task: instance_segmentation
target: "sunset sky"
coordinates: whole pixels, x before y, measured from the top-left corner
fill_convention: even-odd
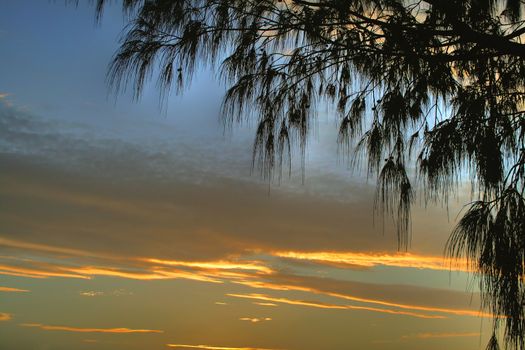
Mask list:
[[[100,24],[95,23],[92,5],[65,6],[63,1],[1,0],[0,11],[0,348],[12,350],[61,350],[206,349],[213,350],[482,349],[490,336],[491,314],[480,313],[478,291],[464,261],[450,262],[444,259],[444,247],[462,204],[468,200],[468,190],[452,199],[446,208],[417,201],[412,216],[412,240],[407,252],[398,250],[396,235],[390,223],[373,216],[375,181],[364,172],[351,170],[336,144],[337,126],[335,114],[323,106],[307,151],[304,184],[298,154],[295,158],[291,176],[269,182],[250,170],[254,125],[239,125],[228,131],[223,128],[218,116],[225,85],[219,82],[212,71],[202,68],[184,96],[171,96],[162,105],[154,83],[148,86],[142,99],[134,103],[129,94],[114,95],[108,89],[104,76],[126,21],[118,7],[108,7]]]

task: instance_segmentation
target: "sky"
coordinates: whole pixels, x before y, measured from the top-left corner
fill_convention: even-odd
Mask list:
[[[219,116],[221,97],[228,86],[218,81],[213,71],[203,68],[183,96],[169,96],[163,105],[154,84],[147,86],[141,100],[133,101],[129,93],[111,94],[106,83],[106,70],[127,22],[117,7],[108,7],[101,22],[96,24],[92,5],[71,6],[62,1],[0,0],[0,348],[13,350],[110,349],[306,350],[321,349],[482,349],[490,335],[491,315],[480,311],[478,290],[463,260],[452,263],[444,258],[444,246],[466,197],[460,194],[446,206],[425,205],[418,199],[412,214],[412,240],[407,250],[399,250],[393,225],[373,216],[375,182],[362,171],[351,169],[337,150],[337,119],[329,109],[321,106],[315,130],[308,145],[304,181],[297,156],[290,176],[268,182],[252,171],[251,159],[254,128],[249,122],[224,131]]]

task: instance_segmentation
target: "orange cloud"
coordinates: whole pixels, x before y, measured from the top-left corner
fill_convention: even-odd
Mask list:
[[[17,266],[5,265],[0,265],[0,274],[17,276],[21,277],[36,278],[60,277],[73,278],[86,279],[90,279],[90,277],[77,274],[66,273],[62,272],[54,271],[47,271],[30,268],[26,268]]]
[[[242,263],[219,260],[220,261],[200,262],[194,262],[175,260],[164,260],[151,258],[144,259],[142,260],[152,263],[173,266],[180,266],[198,268],[208,269],[241,270],[246,270],[255,271],[267,274],[273,273],[274,271],[266,266],[262,265],[258,262],[248,262]]]
[[[480,336],[480,333],[478,332],[450,333],[434,333],[430,332],[428,333],[420,333],[412,335],[406,335],[401,337],[401,339],[422,339],[443,338],[467,337],[476,337]]]
[[[12,317],[12,315],[8,313],[4,313],[0,312],[0,321],[7,321],[11,319]]]
[[[413,310],[435,312],[452,314],[462,316],[467,316],[489,318],[495,317],[492,313],[487,313],[479,311],[466,309],[461,309],[441,308],[428,306],[412,305],[391,302],[385,301],[362,298],[352,296],[338,293],[331,293],[327,292],[322,294],[324,294],[338,298],[360,302],[377,304],[380,305]]]
[[[276,251],[271,254],[278,257],[298,260],[311,261],[321,264],[330,265],[337,265],[352,266],[364,268],[369,268],[377,266],[386,266],[410,268],[438,270],[444,270],[469,271],[467,261],[463,259],[451,261],[437,256],[426,256],[407,253],[397,253],[393,254],[381,253],[366,253],[344,252],[308,252],[286,251]]]
[[[162,333],[165,331],[159,330],[140,329],[118,328],[84,328],[64,326],[57,326],[47,325],[36,323],[25,323],[19,325],[25,327],[29,327],[38,328],[43,330],[60,331],[74,332],[85,333]]]
[[[168,269],[152,269],[148,266],[143,266],[140,271],[135,271],[112,267],[100,266],[81,266],[77,267],[56,265],[38,262],[31,263],[39,268],[29,267],[24,267],[4,264],[0,264],[0,275],[10,275],[29,278],[35,278],[39,279],[53,277],[86,279],[90,279],[96,276],[105,276],[122,278],[140,280],[182,279],[193,280],[214,283],[224,283],[220,278],[229,278],[238,279],[251,277],[248,275],[225,271],[191,271]]]
[[[4,287],[0,286],[0,292],[29,292],[29,290],[14,288],[8,287]]]
[[[285,283],[269,282],[284,277],[260,261],[238,261],[220,260],[204,262],[200,261],[165,260],[153,258],[128,258],[119,261],[135,263],[126,267],[96,266],[63,266],[35,261],[23,262],[34,266],[24,267],[4,264],[0,266],[0,274],[37,278],[57,277],[87,279],[97,276],[104,276],[140,280],[184,279],[213,283],[223,283],[227,281],[248,286],[252,288],[288,291],[298,291],[328,296],[358,303],[370,304],[373,306],[340,305],[322,306],[317,302],[315,307],[357,309],[422,317],[429,317],[420,312],[441,313],[461,316],[482,317],[493,317],[493,315],[475,310],[415,305],[389,301],[378,298],[369,298],[326,290],[322,287],[310,287],[308,282],[294,277]],[[442,258],[422,256],[402,253],[390,254],[320,252],[315,253],[293,252],[273,252],[274,256],[325,263],[333,263],[367,267],[379,265],[437,269],[444,270],[447,264]],[[54,254],[82,255],[92,257],[98,255],[83,251],[23,242],[0,238],[0,244],[23,249],[36,250]],[[259,302],[261,306],[275,306],[275,304],[267,301]],[[185,269],[175,269],[175,265]],[[268,281],[261,280],[263,275]],[[142,263],[137,266],[137,260]]]
[[[177,279],[177,278],[193,280],[216,283],[221,283],[223,282],[215,278],[209,277],[204,274],[190,272],[178,270],[154,270],[146,273],[126,271],[114,268],[101,267],[83,266],[84,267],[71,268],[67,268],[68,271],[77,273],[82,275],[93,276],[107,276],[124,278],[128,279],[145,280]]]
[[[197,345],[177,344],[167,344],[167,346],[172,348],[187,349],[191,349],[212,350],[276,350],[274,349],[268,349],[249,347],[223,347],[219,346],[201,345]]]
[[[0,274],[17,276],[29,278],[41,278],[56,277],[90,279],[95,276],[106,276],[139,280],[186,279],[214,283],[222,283],[226,280],[247,279],[257,276],[252,272],[268,274],[273,272],[270,268],[253,262],[243,263],[230,262],[226,261],[205,262],[168,261],[156,259],[140,259],[134,258],[118,259],[122,262],[135,262],[125,268],[109,266],[65,266],[46,263],[36,260],[27,261],[19,258],[14,258],[32,266],[21,266],[4,264],[0,266]],[[36,245],[38,249],[55,254],[76,253],[80,254],[80,251]],[[0,239],[0,245],[9,243],[10,246],[25,249],[31,249],[35,248],[33,244]],[[190,268],[185,270],[164,266],[158,265],[175,265]],[[252,271],[249,273],[244,273],[233,270]],[[137,260],[141,261],[142,265],[136,266]],[[92,254],[88,257],[98,256],[96,254]]]
[[[274,307],[278,306],[277,304],[266,302],[255,302],[252,304],[263,306],[270,306]]]
[[[284,298],[277,298],[261,294],[226,294],[229,296],[233,297],[251,299],[267,301],[294,305],[298,305],[317,308],[328,309],[353,310],[361,310],[368,311],[391,314],[403,315],[428,319],[441,319],[445,318],[444,316],[428,315],[417,313],[370,307],[349,305],[341,305],[331,304],[314,301],[310,301],[296,300]]]
[[[67,248],[27,242],[16,240],[9,239],[0,237],[0,246],[4,246],[8,247],[13,248],[51,253],[68,255],[77,256],[87,256],[96,257],[101,255],[95,254],[94,253],[82,250]],[[106,255],[102,257],[107,257]]]
[[[358,297],[340,293],[336,293],[303,286],[283,285],[257,281],[239,281],[234,283],[246,285],[255,288],[288,291],[300,291],[329,296],[346,300],[397,308],[408,310],[425,311],[451,314],[461,316],[465,316],[489,318],[495,317],[492,313],[466,309],[441,308],[437,307],[405,304],[373,299]],[[353,307],[358,308],[358,306],[354,306]]]

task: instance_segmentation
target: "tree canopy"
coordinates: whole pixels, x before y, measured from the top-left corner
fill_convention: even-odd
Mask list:
[[[201,66],[215,67],[228,85],[222,111],[226,125],[249,119],[257,122],[253,152],[255,164],[265,177],[271,178],[275,171],[289,170],[292,150],[298,148],[303,155],[320,102],[333,105],[340,119],[338,142],[348,152],[355,151],[365,157],[369,174],[377,177],[377,208],[395,219],[400,247],[406,247],[409,235],[411,205],[415,195],[414,181],[420,181],[424,200],[440,202],[456,192],[463,178],[471,179],[472,199],[452,233],[447,246],[448,253],[455,257],[466,256],[479,279],[483,305],[494,313],[494,335],[502,324],[505,344],[512,348],[525,350],[525,285],[525,108],[525,20],[522,14],[523,0],[176,0],[122,0],[123,10],[129,17],[129,23],[109,70],[109,82],[118,90],[131,83],[137,98],[149,78],[156,78],[162,94],[174,87],[179,92],[190,83],[193,73]],[[491,349],[499,347],[495,335],[488,344]],[[105,0],[97,0],[97,7],[101,15]],[[416,166],[416,176],[406,169]]]

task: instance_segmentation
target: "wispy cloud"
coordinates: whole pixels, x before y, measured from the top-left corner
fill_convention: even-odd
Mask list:
[[[362,306],[346,305],[340,305],[320,302],[318,301],[310,301],[273,297],[262,294],[232,294],[226,294],[231,297],[250,299],[260,300],[278,303],[311,307],[315,308],[328,309],[351,310],[359,310],[383,313],[409,316],[428,319],[441,319],[445,318],[444,316],[423,314],[419,313],[378,308]]]
[[[67,270],[89,278],[91,276],[106,276],[124,278],[128,279],[143,280],[181,279],[185,279],[216,283],[223,283],[216,278],[205,275],[207,274],[202,274],[179,270],[153,270],[146,272],[138,272],[109,267],[85,266],[81,267],[71,268],[67,268]]]
[[[463,259],[452,262],[442,257],[436,256],[427,256],[400,252],[395,254],[383,253],[329,252],[311,252],[289,251],[277,251],[272,253],[275,256],[290,259],[315,262],[315,263],[329,265],[337,265],[347,267],[369,268],[377,266],[385,266],[409,268],[437,270],[449,270],[468,271],[467,261]]]
[[[126,296],[133,295],[133,293],[125,290],[126,289],[118,289],[111,291],[107,292],[101,291],[81,291],[80,290],[79,295],[87,297],[109,296],[118,296],[116,297],[122,296]]]
[[[261,318],[257,318],[243,317],[238,319],[242,321],[247,321],[253,323],[257,323],[266,321],[270,321],[273,319],[269,317]]]
[[[85,328],[65,326],[60,326],[48,325],[37,323],[24,323],[19,326],[26,327],[39,328],[39,329],[51,331],[64,331],[68,332],[91,333],[162,333],[165,331],[159,330],[141,329],[119,328]]]
[[[0,246],[2,246],[24,250],[34,251],[48,253],[81,257],[98,257],[106,259],[114,259],[114,256],[103,254],[85,250],[42,244],[10,239],[4,237],[0,237]]]
[[[291,304],[330,309],[350,309],[410,316],[422,318],[445,318],[444,314],[451,315],[477,317],[492,317],[492,314],[470,309],[451,307],[446,297],[441,297],[443,306],[427,305],[426,298],[421,298],[417,301],[401,302],[395,299],[403,299],[402,292],[416,287],[406,286],[402,291],[391,289],[395,293],[388,293],[389,288],[381,284],[362,286],[355,283],[308,276],[287,275],[273,269],[269,261],[240,260],[238,256],[231,260],[222,259],[206,261],[174,260],[132,257],[106,260],[100,255],[88,251],[37,244],[0,238],[0,244],[25,250],[43,252],[44,256],[59,257],[64,254],[75,256],[67,261],[70,265],[53,264],[48,262],[50,258],[17,261],[16,266],[9,263],[0,264],[0,274],[12,275],[33,278],[59,277],[85,279],[101,276],[139,280],[153,280],[184,279],[210,283],[223,283],[227,282],[244,285],[252,288],[285,291],[301,292],[330,297],[352,302],[352,305],[330,304],[285,298],[274,300],[262,294],[244,294],[258,297],[255,302],[262,306],[275,306],[280,303]],[[332,253],[307,253],[303,256],[289,253],[273,253],[274,256],[320,261],[321,258],[331,261],[356,261],[363,265],[374,266],[378,264],[415,267],[431,266],[435,269],[444,266],[441,259],[403,254],[380,255],[376,254]],[[86,256],[99,258],[101,265],[82,265]],[[99,296],[106,293],[94,291],[83,291],[82,296]],[[418,291],[421,296],[430,290],[426,289]],[[345,292],[351,290],[352,294]]]
[[[101,291],[82,291],[78,293],[80,294],[79,295],[87,297],[94,297],[101,296],[105,295],[105,293]]]
[[[76,258],[72,263],[78,260],[80,264],[82,260],[94,258],[102,261],[104,265],[94,265],[68,266],[56,264],[44,263],[38,260],[30,261],[30,265],[24,262],[25,266],[21,266],[9,264],[0,264],[0,274],[32,278],[42,278],[55,277],[89,279],[95,276],[105,276],[139,280],[184,279],[215,283],[223,283],[223,280],[252,278],[254,274],[270,274],[274,272],[271,268],[259,262],[247,261],[230,261],[222,260],[202,262],[198,261],[166,260],[150,258],[122,257],[115,257],[89,251],[14,240],[0,237],[0,246],[41,253],[57,257],[64,255],[72,256]],[[129,267],[129,268],[118,267],[114,264]]]
[[[494,316],[493,314],[475,310],[464,309],[444,308],[428,306],[414,305],[404,304],[385,301],[362,298],[357,297],[338,293],[324,293],[324,294],[338,298],[354,301],[375,304],[386,306],[412,310],[433,312],[451,314],[461,316],[481,317],[486,318],[491,318]]]
[[[8,313],[4,313],[0,312],[0,321],[9,321],[12,317],[12,315]]]
[[[21,266],[9,264],[0,264],[0,275],[9,275],[30,278],[40,279],[53,277],[87,279],[91,279],[97,276],[103,276],[137,280],[154,280],[183,279],[214,283],[223,283],[223,279],[231,279],[248,278],[251,276],[228,271],[204,270],[185,270],[170,268],[162,268],[150,265],[136,266],[129,266],[129,268],[125,268],[110,266],[68,266],[56,264],[45,263],[35,260],[30,263],[31,266]]]
[[[29,292],[29,290],[23,289],[14,288],[8,287],[4,287],[0,286],[0,292],[13,292],[17,293],[22,292],[22,293],[27,292]]]
[[[61,277],[70,278],[87,279],[91,278],[88,276],[70,273],[50,270],[43,270],[31,268],[15,266],[2,264],[0,267],[0,274],[31,278],[36,278]]]
[[[274,303],[264,302],[253,302],[253,304],[261,306],[269,306],[274,307],[278,306],[278,305]]]
[[[425,311],[435,313],[442,313],[461,316],[492,318],[493,314],[476,310],[453,308],[446,308],[438,307],[407,304],[375,299],[360,297],[347,294],[322,290],[304,285],[297,285],[279,284],[257,281],[240,281],[235,283],[246,285],[254,288],[275,290],[284,291],[298,291],[311,293],[328,296],[355,302],[378,305],[406,310],[421,311]],[[351,306],[353,308],[373,311],[386,310],[370,307]],[[407,312],[399,311],[399,314],[412,315],[410,316],[421,317],[422,315],[418,313]],[[323,307],[326,308],[342,308],[335,304],[334,307]],[[384,312],[393,313],[397,313],[390,310]],[[445,318],[443,317],[425,317],[428,318]],[[344,308],[351,308],[348,305]],[[260,294],[251,294],[255,296]]]
[[[172,266],[183,266],[188,267],[208,269],[231,270],[244,270],[255,271],[268,274],[275,272],[270,268],[265,266],[260,262],[236,262],[220,260],[219,261],[199,262],[191,261],[169,260],[165,260],[152,258],[148,258],[143,260],[151,263],[167,265]]]
[[[400,338],[404,340],[409,339],[422,339],[445,338],[468,337],[479,337],[481,333],[477,332],[448,332],[440,333],[429,332],[425,333],[419,333],[411,335],[405,335]]]
[[[203,345],[199,345],[177,344],[167,344],[168,347],[177,349],[192,349],[213,350],[277,350],[275,349],[262,348],[248,347],[229,347],[219,346]]]

